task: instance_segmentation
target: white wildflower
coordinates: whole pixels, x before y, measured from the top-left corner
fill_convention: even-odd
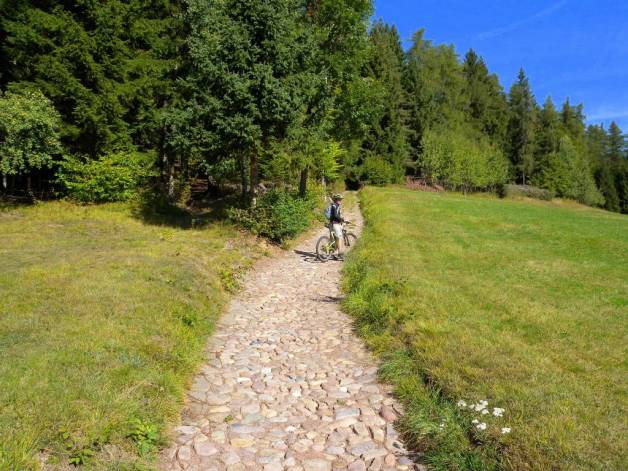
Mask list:
[[[474,406],[475,411],[479,412],[486,408],[486,406],[480,403],[479,403]]]
[[[481,413],[484,415],[489,413],[490,412],[486,409],[482,409],[484,410],[481,410]]]
[[[497,417],[501,417],[503,414],[505,410],[502,408],[493,408],[493,415]]]
[[[479,420],[477,419],[475,419],[473,420],[472,421],[473,424],[478,424],[479,422]]]
[[[507,434],[511,432],[511,428],[509,427],[505,427],[501,428],[501,433],[503,434]]]
[[[442,421],[439,427],[441,428],[439,429],[443,429],[445,427],[445,423],[443,422]]]
[[[486,423],[482,422],[483,423],[478,423],[476,426],[477,429],[481,430],[485,430],[487,427]]]
[[[457,402],[457,406],[461,408],[463,408],[467,406],[467,404],[464,400],[460,400]]]

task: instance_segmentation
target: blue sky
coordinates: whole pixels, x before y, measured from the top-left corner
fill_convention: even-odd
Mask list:
[[[461,57],[470,47],[485,58],[491,72],[497,73],[506,91],[515,79],[520,66],[525,69],[538,102],[542,103],[550,94],[558,107],[568,96],[573,104],[584,103],[588,123],[609,123],[614,120],[628,133],[628,0],[493,0],[375,0],[375,17],[396,25],[406,46],[417,29],[426,28],[426,38],[436,43],[454,44]]]

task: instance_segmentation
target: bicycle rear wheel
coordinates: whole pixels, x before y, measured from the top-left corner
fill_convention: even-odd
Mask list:
[[[320,261],[324,262],[329,260],[332,256],[336,250],[336,246],[335,241],[331,238],[327,236],[323,236],[318,239],[316,246],[316,251],[317,257]]]

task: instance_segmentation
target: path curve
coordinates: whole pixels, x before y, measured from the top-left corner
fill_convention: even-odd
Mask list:
[[[352,321],[340,308],[340,262],[319,263],[311,255],[318,237],[325,232],[321,229],[307,237],[296,249],[262,261],[245,277],[243,290],[230,303],[206,349],[207,360],[194,380],[174,443],[162,455],[160,467],[164,470],[285,470],[302,471],[415,469],[392,424],[400,410],[387,387],[377,383],[375,361],[352,331]],[[348,216],[360,230],[362,222],[358,209]]]

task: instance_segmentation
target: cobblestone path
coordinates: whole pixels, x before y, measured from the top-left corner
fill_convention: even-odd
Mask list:
[[[334,469],[369,470],[415,469],[392,424],[400,410],[387,388],[377,383],[375,362],[352,330],[351,320],[339,309],[340,262],[318,263],[310,254],[322,230],[303,241],[297,249],[263,261],[245,277],[243,291],[237,295],[222,318],[206,350],[207,361],[195,379],[173,445],[162,454],[161,470],[279,470],[326,471]],[[362,226],[359,214],[353,214],[350,219]]]

